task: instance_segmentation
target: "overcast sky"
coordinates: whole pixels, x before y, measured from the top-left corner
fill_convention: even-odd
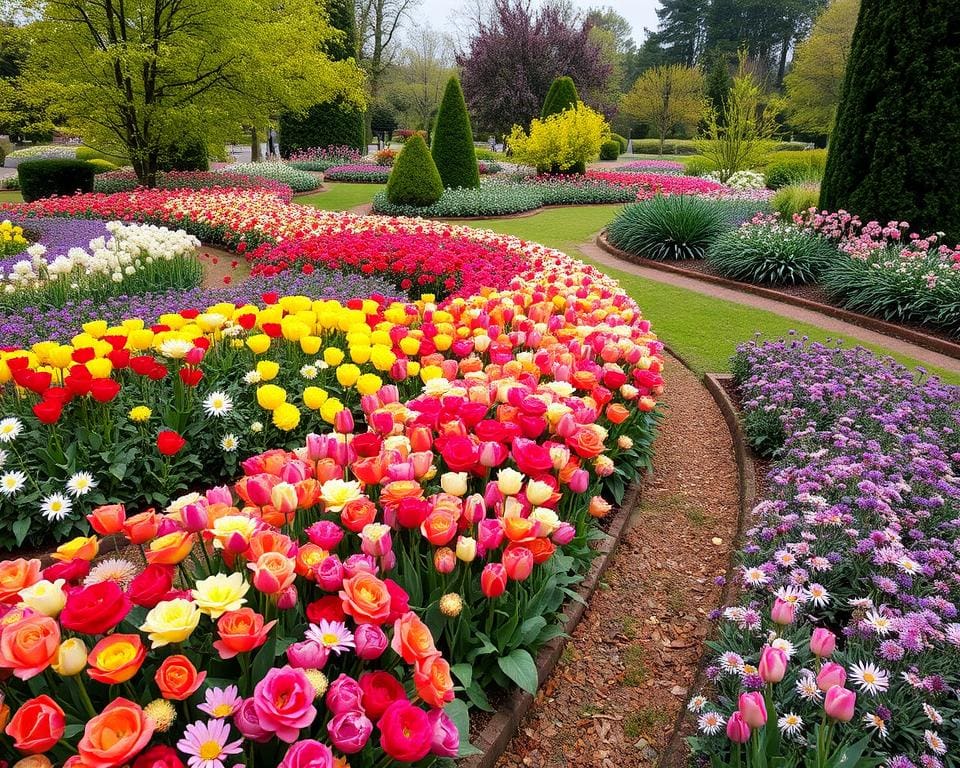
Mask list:
[[[644,40],[643,28],[655,29],[657,22],[655,10],[658,5],[657,0],[573,0],[573,4],[584,11],[591,7],[600,6],[613,8],[632,23],[634,41],[639,45]],[[456,35],[458,13],[465,4],[460,0],[421,0],[414,18],[426,20],[429,25],[440,31]]]

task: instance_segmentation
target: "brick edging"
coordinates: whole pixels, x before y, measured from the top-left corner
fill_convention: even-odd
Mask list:
[[[960,359],[960,344],[886,321],[841,308],[781,292],[773,289],[687,269],[676,265],[636,256],[615,247],[608,242],[604,230],[596,238],[596,245],[609,254],[621,260],[641,266],[765,298],[820,313],[851,324],[919,346],[955,359]]]

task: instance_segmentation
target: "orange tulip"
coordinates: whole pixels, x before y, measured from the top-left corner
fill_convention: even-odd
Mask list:
[[[111,504],[98,507],[93,510],[91,514],[87,515],[87,519],[93,529],[100,535],[108,535],[120,533],[123,529],[126,518],[125,512],[125,508],[123,504]]]
[[[175,565],[183,561],[190,553],[196,541],[195,535],[184,531],[175,531],[155,539],[151,543],[146,553],[148,564]]]

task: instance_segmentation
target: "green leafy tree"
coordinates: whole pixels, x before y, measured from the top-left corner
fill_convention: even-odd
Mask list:
[[[797,46],[791,71],[785,78],[790,122],[799,128],[828,135],[833,128],[861,0],[834,0],[827,9],[818,17],[808,38]]]
[[[944,231],[951,245],[960,239],[960,203],[955,188],[960,169],[960,53],[957,37],[958,9],[954,0],[931,0],[909,3],[898,0],[862,0],[848,63],[822,187],[820,205],[829,209],[845,208],[867,220],[908,220],[914,229],[924,232]]]
[[[773,148],[778,126],[776,119],[783,108],[782,99],[766,94],[759,79],[748,70],[746,51],[740,51],[738,71],[726,99],[722,112],[710,111],[704,136],[695,140],[695,146],[711,165],[719,171],[722,182],[737,172],[754,168],[759,165]]]
[[[444,186],[436,165],[422,137],[414,134],[405,144],[396,160],[388,181],[386,192],[389,202],[396,205],[408,205],[423,207],[436,203],[443,194]]]
[[[41,14],[25,75],[35,82],[52,81],[62,85],[54,105],[70,116],[92,147],[117,150],[129,158],[142,184],[155,185],[159,158],[169,146],[199,139],[210,145],[221,144],[244,125],[265,125],[270,115],[283,110],[301,110],[317,100],[341,97],[363,104],[362,75],[352,62],[331,62],[321,49],[333,33],[322,9],[314,0],[287,0],[281,6],[267,0],[132,0],[118,3],[93,0],[36,0]]]
[[[707,111],[704,93],[704,79],[699,69],[678,64],[652,68],[643,73],[621,102],[621,109],[623,113],[653,128],[659,140],[659,153],[663,154],[665,139],[670,132],[679,127],[694,127]]]
[[[575,84],[572,78],[568,76],[561,76],[554,79],[545,98],[541,112],[541,121],[553,114],[558,114],[568,108],[575,107],[580,100]]]
[[[462,90],[459,81],[456,77],[451,77],[448,81],[438,113],[431,149],[431,154],[446,188],[478,188],[480,184],[479,174],[470,122]]]

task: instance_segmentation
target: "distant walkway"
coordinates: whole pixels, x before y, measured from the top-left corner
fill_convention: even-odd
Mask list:
[[[817,312],[770,299],[708,283],[695,279],[642,266],[619,259],[600,248],[592,240],[579,246],[580,251],[598,264],[650,280],[693,291],[711,297],[771,312],[804,323],[820,327],[842,338],[853,338],[883,347],[890,351],[911,357],[924,364],[934,366],[956,373],[960,373],[960,360],[924,348]]]

